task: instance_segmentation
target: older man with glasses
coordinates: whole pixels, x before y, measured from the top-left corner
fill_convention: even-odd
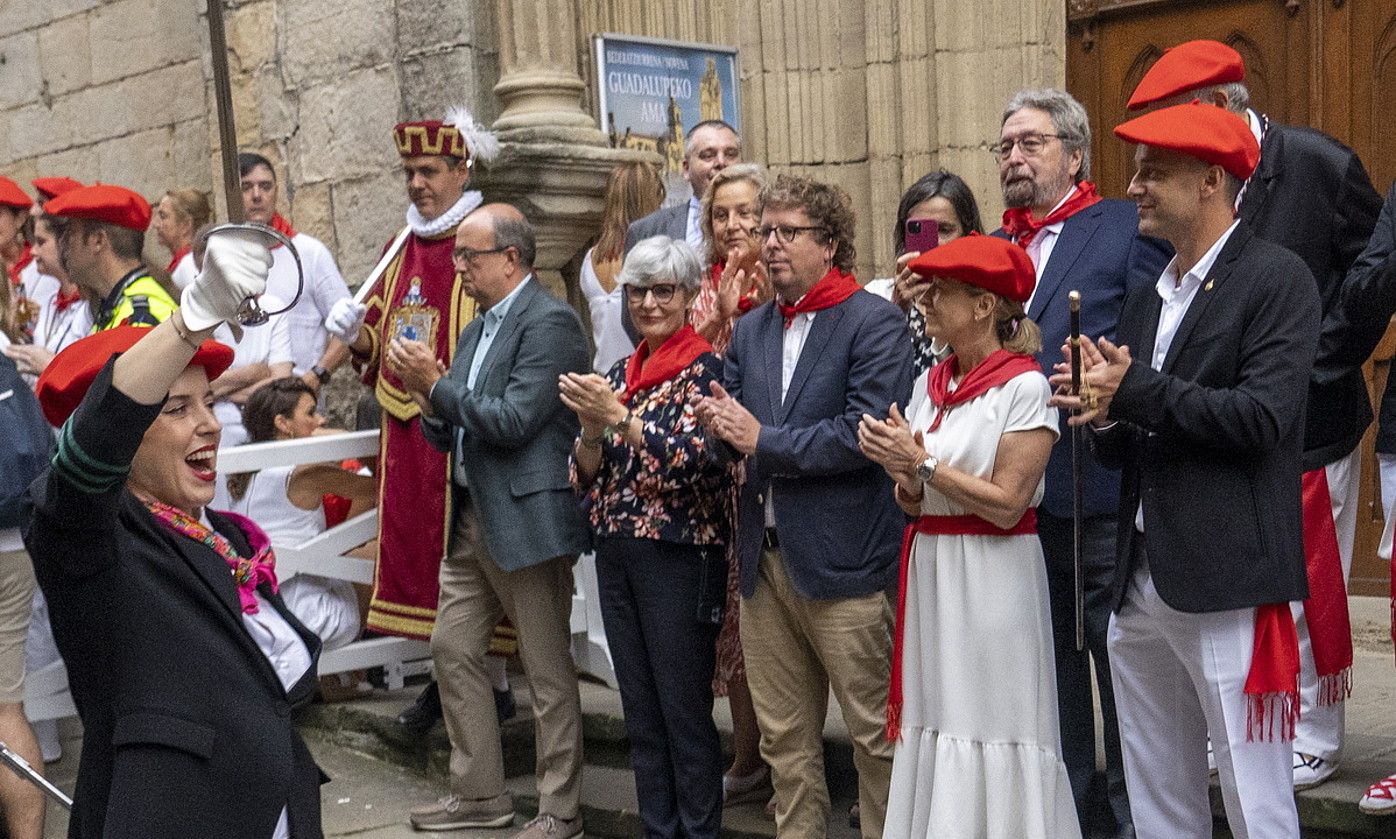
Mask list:
[[[1084,106],[1062,90],[1019,91],[1005,108],[1000,136],[991,146],[999,168],[1005,211],[1001,234],[1024,248],[1035,267],[1036,283],[1025,310],[1044,334],[1038,359],[1049,376],[1069,332],[1068,292],[1076,289],[1082,293],[1081,333],[1112,338],[1127,288],[1153,282],[1166,265],[1171,249],[1157,240],[1138,236],[1138,213],[1130,201],[1100,199],[1090,178],[1090,126]],[[1105,642],[1110,610],[1108,597],[1115,561],[1116,514],[1120,474],[1087,457],[1082,470],[1084,512],[1081,553],[1085,608],[1085,649],[1076,650],[1072,480],[1070,438],[1063,415],[1060,435],[1049,460],[1044,498],[1038,510],[1038,529],[1047,566],[1056,660],[1062,751],[1085,834],[1096,821],[1116,835],[1133,835]],[[1096,763],[1094,706],[1091,688],[1092,658],[1103,718],[1108,812],[1092,803],[1090,794]]]
[[[738,536],[742,599],[741,634],[751,691],[761,732],[761,753],[773,768],[778,836],[826,836],[830,806],[823,770],[822,733],[831,686],[853,741],[863,836],[881,837],[887,806],[893,745],[883,736],[891,653],[891,607],[887,594],[897,574],[896,557],[904,519],[893,499],[891,480],[858,449],[857,425],[865,414],[881,418],[911,390],[911,346],[904,315],[896,306],[861,289],[852,274],[854,218],[847,195],[836,187],[798,177],[780,176],[760,193],[762,254],[776,298],[738,319],[724,362],[723,384],[699,404],[700,420],[727,445],[725,451],[747,457],[747,477],[739,499]]]

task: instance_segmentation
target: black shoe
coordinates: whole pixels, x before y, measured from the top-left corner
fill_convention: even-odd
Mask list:
[[[498,721],[501,724],[514,717],[517,709],[513,692],[511,688],[502,691],[492,688]]]
[[[431,681],[413,704],[397,717],[397,723],[412,736],[420,737],[426,734],[442,716],[442,709],[438,685],[436,681]]]

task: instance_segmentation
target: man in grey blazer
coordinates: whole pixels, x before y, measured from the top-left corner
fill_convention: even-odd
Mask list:
[[[483,312],[462,332],[449,372],[441,367],[425,344],[399,339],[388,348],[388,362],[423,408],[423,433],[435,447],[453,454],[453,523],[447,556],[441,567],[441,594],[431,643],[451,748],[449,796],[412,812],[413,827],[428,830],[508,826],[514,819],[513,802],[505,790],[498,726],[493,704],[485,656],[494,625],[504,613],[518,630],[521,659],[533,689],[537,731],[539,814],[517,835],[526,839],[565,839],[582,834],[579,806],[582,753],[579,696],[569,645],[573,562],[586,545],[586,532],[568,479],[568,453],[578,430],[575,416],[561,405],[556,384],[559,374],[589,370],[587,341],[574,311],[547,291],[531,272],[536,248],[533,229],[515,207],[493,203],[474,211],[458,227],[453,258],[465,291]]]

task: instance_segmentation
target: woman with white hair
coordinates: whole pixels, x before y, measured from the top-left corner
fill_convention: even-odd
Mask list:
[[[608,375],[567,373],[560,378],[561,400],[578,415],[581,427],[572,458],[574,484],[585,497],[595,538],[602,615],[620,689],[645,836],[717,837],[722,815],[722,754],[712,715],[716,637],[723,618],[727,573],[725,544],[731,537],[733,472],[710,455],[711,442],[695,417],[693,401],[721,379],[721,363],[708,343],[688,322],[688,310],[701,284],[703,270],[689,245],[660,236],[643,240],[629,252],[619,276],[633,320],[643,339],[633,354],[613,365]]]

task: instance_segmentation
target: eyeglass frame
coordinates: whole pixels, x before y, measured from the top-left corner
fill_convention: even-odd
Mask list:
[[[466,262],[472,264],[481,256],[492,254],[502,253],[510,249],[513,246],[504,246],[485,249],[476,249],[465,247],[457,247],[452,250],[452,258],[453,262]]]
[[[641,286],[629,284],[625,284],[624,291],[628,303],[637,305],[643,303],[647,294],[652,295],[656,303],[662,306],[671,303],[680,290],[680,286],[676,283],[656,283],[651,285]],[[659,289],[665,289],[662,293]]]
[[[792,244],[800,232],[812,231],[823,231],[826,236],[831,234],[825,225],[794,226],[790,225],[762,225],[755,228],[753,232],[759,242],[764,243],[774,232],[779,243],[787,245]],[[788,238],[781,230],[790,230]]]
[[[1000,162],[1005,161],[1010,157],[1015,147],[1020,148],[1025,157],[1035,157],[1044,150],[1049,140],[1054,139],[1064,141],[1069,138],[1059,134],[1042,132],[1028,132],[1017,138],[1004,138],[997,141],[992,141],[990,151],[994,158]],[[1037,148],[1030,150],[1027,144],[1029,140]]]

